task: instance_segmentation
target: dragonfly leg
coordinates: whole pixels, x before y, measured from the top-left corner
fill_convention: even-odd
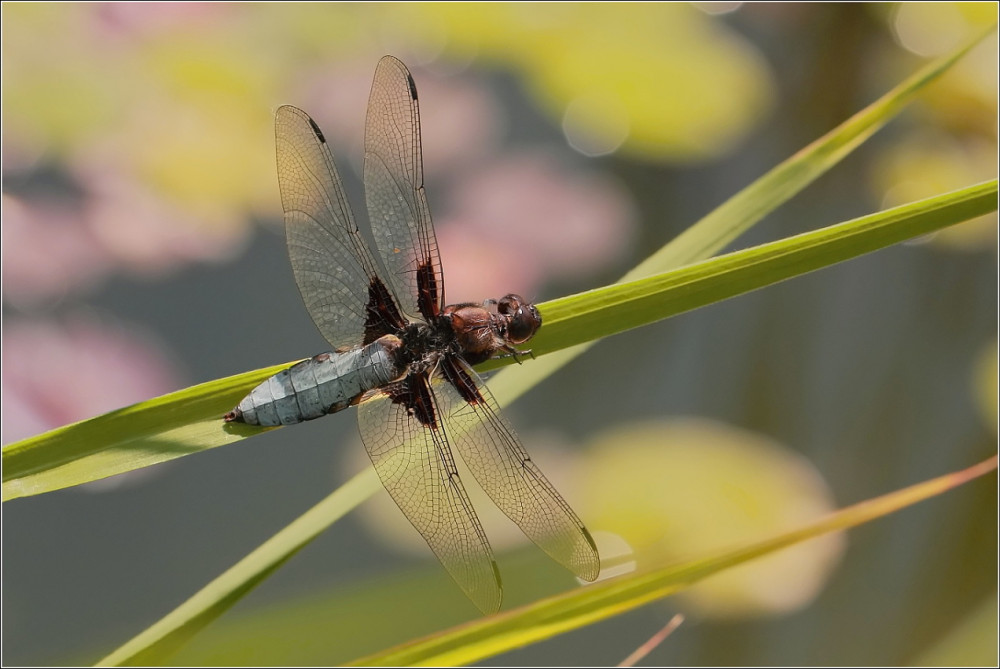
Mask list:
[[[535,359],[532,349],[523,350],[519,350],[509,345],[502,347],[505,352],[494,356],[499,359],[508,358],[513,358],[518,364],[522,364],[522,359],[518,356],[528,356]]]

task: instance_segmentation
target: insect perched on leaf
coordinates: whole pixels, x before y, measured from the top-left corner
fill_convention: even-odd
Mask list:
[[[515,293],[481,303],[444,304],[444,281],[434,229],[424,192],[419,111],[415,84],[404,64],[388,55],[377,65],[367,111],[364,172],[366,203],[377,254],[360,235],[323,132],[307,114],[291,105],[278,108],[275,123],[278,174],[290,260],[303,300],[316,325],[335,349],[294,365],[263,382],[224,417],[226,421],[268,426],[295,424],[357,405],[362,441],[386,489],[464,592],[485,613],[498,611],[502,594],[500,577],[490,545],[457,471],[451,446],[455,446],[475,478],[501,510],[552,558],[586,581],[596,580],[600,565],[595,543],[579,518],[531,460],[473,366],[495,356],[517,356],[531,352],[517,349],[534,335],[543,322],[537,309]]]

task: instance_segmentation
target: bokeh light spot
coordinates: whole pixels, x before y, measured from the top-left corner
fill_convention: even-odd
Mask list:
[[[573,100],[567,105],[562,122],[563,131],[570,146],[586,156],[595,157],[613,153],[622,145],[629,135],[629,121],[627,111],[621,104],[614,99],[606,96],[588,96],[584,95]]]

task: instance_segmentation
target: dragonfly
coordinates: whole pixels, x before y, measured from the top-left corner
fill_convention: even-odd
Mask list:
[[[377,64],[367,110],[363,177],[370,230],[376,254],[358,229],[325,135],[311,117],[294,106],[281,106],[275,116],[277,170],[289,255],[296,283],[311,318],[333,348],[281,371],[252,390],[223,420],[265,426],[296,424],[356,406],[362,442],[386,490],[461,589],[484,614],[498,611],[502,600],[502,582],[493,552],[456,467],[453,446],[488,496],[539,548],[584,581],[594,581],[601,564],[594,540],[583,523],[530,457],[473,365],[494,357],[509,356],[518,361],[531,351],[517,349],[535,334],[543,322],[537,308],[516,293],[478,303],[445,304],[442,265],[424,187],[419,109],[415,82],[402,61],[387,55]]]

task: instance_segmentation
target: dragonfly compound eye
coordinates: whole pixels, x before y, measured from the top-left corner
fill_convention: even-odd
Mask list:
[[[530,339],[535,333],[541,325],[541,317],[539,311],[532,305],[527,304],[520,305],[512,315],[508,325],[508,339],[513,344],[520,344]]]

